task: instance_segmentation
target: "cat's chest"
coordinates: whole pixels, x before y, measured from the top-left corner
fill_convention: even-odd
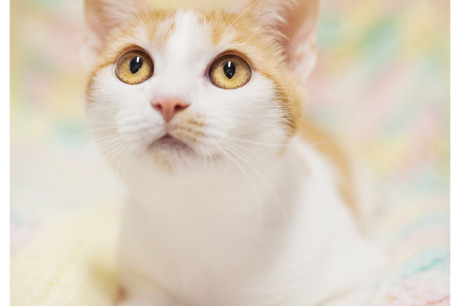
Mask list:
[[[175,222],[166,215],[126,215],[131,222],[125,225],[122,256],[127,256],[123,262],[129,262],[134,270],[142,271],[170,291],[179,295],[182,300],[194,301],[196,305],[254,305],[255,301],[260,305],[265,305],[260,301],[267,300],[267,305],[289,293],[280,291],[290,287],[289,282],[293,285],[316,286],[308,281],[314,275],[324,272],[323,261],[319,260],[320,256],[330,256],[330,245],[337,246],[338,232],[331,233],[329,223],[334,222],[337,229],[344,212],[339,209],[332,218],[328,212],[341,204],[336,196],[323,190],[317,183],[307,177],[299,182],[299,187],[291,190],[297,195],[289,198],[292,203],[258,212],[266,216],[256,216],[257,209],[252,210],[253,216],[249,218],[249,209],[244,216],[241,212],[228,213],[223,219],[203,214],[193,216],[177,209]],[[347,227],[342,227],[340,231],[348,231]],[[266,205],[278,205],[272,203]]]
[[[316,263],[317,254],[327,253],[326,237],[332,245],[329,225],[336,217],[330,217],[330,211],[335,211],[335,216],[343,216],[345,208],[333,186],[333,182],[327,182],[324,177],[314,175],[318,169],[307,170],[311,157],[296,153],[271,181],[268,176],[258,186],[244,179],[232,181],[230,188],[218,188],[178,190],[174,193],[157,190],[155,202],[147,210],[145,204],[127,203],[122,241],[124,262],[129,262],[133,269],[143,271],[162,282],[170,291],[179,292],[187,300],[200,300],[199,305],[207,305],[199,299],[211,292],[217,296],[231,298],[236,291],[243,295],[241,288],[252,288],[251,294],[259,292],[274,292],[268,287],[280,287],[278,282],[287,280],[294,267],[306,267],[297,277],[296,282],[319,267]],[[258,194],[254,188],[261,188]]]

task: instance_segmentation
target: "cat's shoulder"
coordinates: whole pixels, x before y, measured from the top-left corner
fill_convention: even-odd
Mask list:
[[[332,167],[336,176],[338,188],[346,203],[352,212],[357,217],[359,216],[354,175],[354,170],[352,166],[350,157],[343,144],[338,140],[336,136],[322,128],[317,124],[307,118],[303,118],[299,123],[297,131],[299,138],[306,142],[314,149],[323,156]]]

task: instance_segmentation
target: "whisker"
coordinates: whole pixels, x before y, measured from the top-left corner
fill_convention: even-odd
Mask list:
[[[228,13],[226,18],[223,22],[221,26],[217,32],[218,33],[220,33],[225,25],[226,25],[228,19],[231,15],[232,14]]]
[[[118,108],[106,105],[98,104],[97,105],[93,105],[88,108],[88,113],[100,111],[107,112],[116,113],[120,110]]]
[[[259,0],[255,0],[255,1],[245,8],[233,21],[226,29],[224,32],[225,34],[233,24],[242,16],[247,12],[254,6],[259,2],[261,1]]]
[[[109,151],[105,151],[105,153],[104,153],[108,161],[110,161],[110,162],[113,167],[113,164],[116,160],[116,158],[121,150],[125,147],[124,146],[123,144],[118,144],[118,145],[114,147]]]
[[[277,207],[281,215],[285,218],[287,216],[282,208],[282,205],[279,198],[276,194],[272,189],[269,184],[256,168],[248,161],[235,151],[228,148],[228,147],[226,148],[229,153],[233,153],[233,156],[238,159],[245,164],[248,168],[252,170],[253,172],[259,179],[268,191],[273,197],[277,205]]]
[[[214,132],[215,133],[206,132],[206,136],[215,138],[216,139],[221,139],[232,142],[236,143],[249,144],[256,146],[277,147],[283,148],[288,147],[296,147],[296,144],[290,143],[290,139],[284,140],[286,141],[274,142],[264,142],[254,141],[246,139],[231,137],[226,135],[225,136],[223,132],[218,133]],[[331,143],[333,141],[327,140],[329,141],[315,142],[310,142],[306,141],[303,137],[302,141],[303,140],[308,144],[314,146],[318,146]]]
[[[255,152],[246,146],[244,146],[240,144],[235,144],[237,145],[239,149],[243,150],[245,154],[247,154],[255,160],[258,160],[260,157],[258,152]],[[289,189],[287,185],[283,181],[279,179],[279,177],[275,175],[270,177],[275,180],[279,183],[281,187],[285,188],[286,191],[289,191]]]
[[[127,158],[131,155],[133,151],[130,147],[129,145],[125,145],[124,149],[123,150],[119,155],[120,155],[118,165],[117,167],[119,172],[118,172],[121,177],[124,177],[124,175],[126,172]]]
[[[242,167],[238,161],[233,158],[231,154],[227,151],[229,149],[223,146],[221,147],[220,148],[220,152],[228,158],[243,174],[247,179],[252,187],[251,186],[251,190],[254,196],[257,200],[258,203],[260,200],[260,196],[256,191],[256,185],[252,178],[246,170]]]

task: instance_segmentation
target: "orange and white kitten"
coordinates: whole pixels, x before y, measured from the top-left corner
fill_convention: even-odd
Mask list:
[[[97,141],[128,187],[130,196],[124,210],[119,249],[119,272],[122,287],[126,293],[121,305],[241,306],[370,305],[372,295],[372,283],[379,271],[381,259],[378,249],[363,237],[348,202],[354,200],[350,187],[352,180],[343,175],[350,170],[339,150],[302,115],[305,83],[315,61],[315,37],[319,4],[314,0],[240,0],[241,9],[237,12],[186,10],[157,10],[148,3],[132,0],[86,0],[85,7],[88,30],[85,59],[92,68],[87,86],[86,103],[89,123]]]

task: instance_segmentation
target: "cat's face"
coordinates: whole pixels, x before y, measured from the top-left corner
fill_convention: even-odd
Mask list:
[[[289,62],[285,58],[286,52],[275,36],[267,34],[266,28],[258,25],[252,14],[205,13],[193,10],[157,11],[145,6],[137,5],[132,14],[118,17],[120,21],[106,33],[109,38],[97,45],[98,51],[96,64],[91,73],[87,88],[87,106],[89,122],[98,141],[109,158],[116,163],[124,163],[123,159],[142,164],[148,163],[161,170],[175,171],[183,169],[199,168],[217,161],[235,165],[256,160],[273,158],[282,152],[283,146],[294,133],[301,113],[301,94]],[[107,1],[97,4],[108,6]]]

